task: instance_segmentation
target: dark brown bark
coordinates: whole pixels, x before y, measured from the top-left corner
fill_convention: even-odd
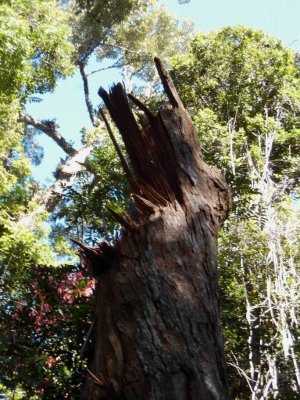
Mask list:
[[[226,217],[230,206],[230,192],[220,171],[204,163],[191,121],[169,77],[157,59],[156,64],[171,105],[160,110],[155,116],[145,110],[145,106],[138,107],[144,111],[137,124],[122,85],[117,84],[108,95],[102,88],[99,92],[113,120],[121,132],[130,161],[131,173],[131,187],[138,215],[135,221],[128,216],[122,217],[124,229],[121,238],[112,249],[106,242],[98,250],[86,248],[82,254],[85,261],[99,276],[97,294],[97,335],[93,366],[85,395],[87,399],[207,400],[228,399],[222,337],[219,318],[217,287],[216,239],[219,228]]]

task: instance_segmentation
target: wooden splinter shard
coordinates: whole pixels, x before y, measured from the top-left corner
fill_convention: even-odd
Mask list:
[[[173,108],[184,108],[183,104],[180,98],[176,88],[170,76],[166,71],[160,59],[156,57],[154,59],[157,71],[159,75],[165,91]]]
[[[88,269],[94,276],[98,276],[100,273],[111,265],[112,265],[115,255],[115,250],[113,246],[109,243],[105,241],[101,243],[98,247],[91,247],[86,245],[78,240],[74,238],[69,237],[70,240],[80,248],[80,252],[81,261]]]
[[[183,202],[180,186],[178,164],[174,158],[174,153],[172,139],[167,127],[162,124],[163,118],[160,112],[155,115],[138,99],[131,95],[127,95],[122,84],[116,84],[108,93],[101,87],[98,93],[102,98],[112,119],[121,133],[130,161],[130,169],[117,143],[104,113],[100,112],[113,142],[120,159],[131,189],[132,194],[136,194],[149,201],[155,206],[164,207],[170,204],[175,204],[175,201]],[[171,79],[164,69],[159,59],[155,59],[157,69],[168,97],[174,109],[184,110],[182,103]],[[149,208],[141,199],[135,198],[137,208],[142,214],[149,215]],[[139,115],[140,124],[138,124],[129,103],[128,98],[144,113]]]
[[[103,110],[101,108],[100,113],[100,114],[106,126],[107,130],[115,148],[122,165],[123,169],[128,180],[129,184],[135,186],[134,179],[134,178],[130,170],[126,160],[118,144],[111,128]]]
[[[123,216],[117,213],[113,210],[107,207],[107,209],[110,213],[120,225],[124,228],[128,230],[131,230],[137,227],[137,226],[134,221],[130,220]]]
[[[154,116],[150,110],[149,110],[147,106],[146,106],[138,99],[132,94],[128,94],[128,98],[142,111],[143,111],[145,115],[146,115],[150,122],[153,121],[154,117]]]

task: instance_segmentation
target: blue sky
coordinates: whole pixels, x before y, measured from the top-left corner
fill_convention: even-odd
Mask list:
[[[166,0],[165,3],[169,10],[182,19],[191,19],[194,23],[197,31],[208,31],[215,30],[227,25],[246,25],[253,28],[261,29],[274,37],[283,41],[285,45],[300,51],[300,0],[192,0],[188,3],[180,5],[176,0]],[[80,144],[80,131],[83,126],[90,126],[83,95],[81,80],[77,72],[74,76],[59,82],[54,93],[44,94],[42,103],[30,104],[26,111],[38,119],[49,119],[56,118],[61,132],[67,140],[72,140],[77,148]],[[61,158],[66,157],[61,149],[45,135],[40,135],[39,140],[45,151],[45,156],[41,165],[32,169],[36,179],[45,182],[52,179],[52,173]],[[92,75],[90,82],[91,95],[94,101],[98,102],[97,91],[100,85],[107,87],[112,83],[123,80],[117,70],[109,70]]]
[[[300,38],[300,0],[192,0],[186,5],[178,5],[176,0],[170,0],[165,2],[169,9],[182,18],[189,18],[194,21],[198,30],[206,31],[217,29],[226,25],[246,25],[255,28],[261,29],[279,39],[282,39],[287,46],[293,41]],[[300,47],[298,42],[298,49]]]

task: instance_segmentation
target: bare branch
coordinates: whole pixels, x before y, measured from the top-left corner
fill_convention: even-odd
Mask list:
[[[50,121],[48,122],[44,121],[40,121],[27,114],[21,114],[19,118],[19,122],[22,122],[26,124],[26,125],[30,125],[46,134],[58,144],[63,150],[66,153],[70,156],[74,156],[77,152],[62,136],[56,129],[56,125],[54,121]]]
[[[145,55],[148,54],[148,53],[142,50],[138,50],[138,51],[130,49],[130,48],[123,46],[116,45],[114,44],[109,44],[103,43],[102,46],[111,47],[121,50],[123,50],[131,53],[140,55],[143,54]]]
[[[120,68],[131,64],[129,63],[124,63],[120,64],[120,60],[122,60],[122,57],[116,61],[116,62],[111,65],[107,67],[103,67],[96,70],[91,71],[90,73],[86,74],[87,77],[94,74],[99,72],[109,70],[107,69]]]
[[[132,65],[131,64],[130,62],[126,62],[120,63],[124,57],[122,56],[115,62],[111,65],[107,67],[100,68],[91,72],[86,74],[86,78],[87,77],[96,73],[110,69],[117,68],[121,68],[128,65]],[[138,55],[150,56],[151,55],[144,51],[136,51],[126,47],[112,44],[108,44],[102,43],[101,46],[104,47],[109,47],[118,49],[127,52]]]
[[[121,162],[123,169],[128,180],[130,185],[134,185],[135,180],[130,170],[126,160],[115,138],[112,130],[107,119],[103,110],[100,110],[100,114],[106,126],[107,130],[115,148]]]

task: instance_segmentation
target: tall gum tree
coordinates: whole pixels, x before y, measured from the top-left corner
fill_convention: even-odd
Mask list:
[[[114,215],[123,226],[122,236],[113,246],[104,242],[97,248],[80,247],[83,261],[99,275],[97,294],[97,333],[93,364],[85,395],[86,399],[183,399],[224,400],[228,398],[222,335],[220,328],[217,286],[216,240],[218,231],[229,211],[231,200],[230,191],[221,172],[203,161],[193,126],[172,82],[157,58],[156,66],[170,103],[153,115],[139,100],[129,95],[132,103],[140,110],[137,114],[133,112],[122,84],[114,85],[109,94],[103,89],[98,90],[112,118],[122,135],[130,162],[129,167],[118,147],[117,148],[131,191],[135,209],[131,216]],[[102,114],[114,142],[113,135],[104,113]]]

